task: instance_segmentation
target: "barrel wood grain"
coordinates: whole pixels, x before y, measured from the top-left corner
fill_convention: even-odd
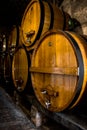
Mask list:
[[[29,71],[31,72],[32,82],[35,93],[37,98],[42,105],[46,108],[51,111],[55,111],[57,112],[62,111],[68,108],[70,109],[77,105],[80,101],[85,90],[86,90],[87,72],[87,62],[86,55],[87,45],[85,40],[79,36],[73,33],[53,30],[51,30],[49,31],[41,37],[33,53],[31,61],[31,66]],[[83,70],[82,75],[83,76],[81,80],[81,74],[79,69],[81,69],[81,65],[79,63],[79,59],[76,51],[76,47],[75,46],[78,46],[78,48],[80,51],[82,57],[83,67],[82,65]],[[78,96],[76,97],[78,89],[79,86],[78,85],[80,79],[82,83],[81,89]],[[73,40],[69,37],[68,37],[67,33],[69,33],[69,35],[73,37],[76,42],[77,45],[75,45],[73,44]],[[62,73],[61,75],[60,71],[62,67]],[[72,73],[72,69],[69,68],[73,68],[73,75]],[[67,69],[65,68],[68,68],[68,75],[67,73]],[[54,73],[53,71],[54,69]],[[73,101],[73,105],[72,103]]]
[[[52,4],[45,1],[36,0],[32,0],[27,6],[27,8],[25,10],[22,20],[21,25],[22,31],[22,35],[21,39],[24,45],[26,46],[27,50],[35,44],[36,44],[36,40],[38,40],[44,33],[53,28],[54,29],[59,29],[64,30],[62,29],[68,30],[69,18],[70,17],[68,14],[66,18],[66,14],[64,17],[62,10],[58,9],[60,8]]]
[[[22,91],[25,89],[27,83],[28,77],[28,57],[26,51],[23,47],[19,47],[21,48],[18,48],[14,54],[12,64],[12,77],[14,85],[17,90],[21,92]]]

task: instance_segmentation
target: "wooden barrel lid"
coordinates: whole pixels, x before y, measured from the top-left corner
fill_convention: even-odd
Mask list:
[[[34,45],[34,44],[40,37],[42,35],[47,31],[50,29],[55,28],[59,29],[63,29],[64,21],[63,15],[61,10],[57,7],[49,3],[49,2],[37,0],[32,0],[28,5],[24,13],[21,24],[22,32],[22,41],[27,48],[33,45]]]
[[[7,38],[5,34],[3,34],[2,37],[2,52],[6,52],[7,50]]]
[[[60,31],[48,31],[38,42],[38,44],[36,48],[33,53],[30,70],[31,74],[33,87],[37,98],[42,105],[49,110],[58,112],[63,110],[67,108],[73,100],[75,96],[76,95],[79,77],[79,62],[77,56],[76,51],[72,43],[73,43],[72,41],[64,32]],[[82,67],[83,69],[83,66]]]
[[[15,88],[19,91],[23,91],[25,88],[27,83],[28,77],[28,58],[27,53],[24,47],[21,47],[17,48],[17,49],[13,56],[12,67],[12,75],[13,81]]]
[[[10,53],[6,54],[3,60],[4,60],[3,67],[3,76],[5,81],[10,81],[11,77],[11,58],[9,54]]]
[[[19,27],[15,25],[11,28],[11,29],[8,40],[8,47],[10,51],[14,51],[18,44],[19,40]]]
[[[28,5],[25,11],[23,16],[21,25],[22,31],[23,43],[27,46],[31,46],[29,45],[33,44],[34,40],[35,40],[39,29],[41,17],[41,10],[39,0],[32,0]]]

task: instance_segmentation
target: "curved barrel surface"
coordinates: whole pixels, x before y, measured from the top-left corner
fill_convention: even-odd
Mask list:
[[[6,54],[4,58],[3,71],[5,81],[10,81],[11,79],[11,62],[12,64],[11,58],[9,54]]]
[[[34,51],[32,57],[30,70],[29,68],[30,73],[31,71],[32,82],[35,94],[40,103],[46,108],[51,111],[57,112],[62,111],[69,108],[70,109],[74,107],[79,103],[83,96],[86,89],[87,73],[87,61],[86,57],[87,53],[87,44],[85,40],[81,37],[71,32],[58,31],[54,30],[51,30],[49,31],[41,37],[37,44],[37,46]]]
[[[22,44],[21,39],[21,27],[17,25],[13,25],[11,29],[10,28],[10,32],[8,38],[8,51],[10,51],[10,53],[14,53],[17,47]]]
[[[28,56],[24,47],[21,47],[17,48],[17,49],[13,56],[12,67],[12,75],[13,81],[15,88],[19,91],[23,91],[25,88],[27,83],[28,77],[28,64],[29,66],[28,61]]]
[[[21,24],[22,32],[22,41],[23,43],[27,48],[35,44],[36,40],[38,40],[40,37],[42,35],[47,31],[50,29],[61,29],[63,30],[64,28],[67,29],[67,25],[69,20],[69,18],[68,16],[68,20],[64,20],[67,19],[66,14],[64,18],[63,12],[58,8],[58,7],[51,4],[45,1],[37,0],[32,0],[28,5],[26,9],[25,10],[22,20]]]

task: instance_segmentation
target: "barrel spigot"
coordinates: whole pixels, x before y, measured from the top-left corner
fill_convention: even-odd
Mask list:
[[[17,90],[20,91],[22,91],[22,88],[19,86],[17,86]]]
[[[59,93],[55,91],[47,89],[46,90],[44,89],[40,91],[42,92],[41,93],[45,95],[52,96],[50,97],[55,97],[55,98],[59,96]]]
[[[19,79],[15,79],[16,83],[20,86],[22,85],[24,81],[23,80],[20,76]]]
[[[46,101],[45,102],[46,108],[48,109],[51,105],[50,101],[48,100]]]
[[[29,32],[25,33],[27,38],[27,42],[31,44],[31,40],[32,36],[36,33],[34,32],[36,31],[32,30]]]
[[[40,92],[43,94],[46,94],[47,92],[48,91],[44,90]]]
[[[18,91],[22,91],[22,87],[20,86],[22,86],[24,81],[23,80],[20,76],[19,79],[17,79],[15,80],[17,85],[17,89]]]

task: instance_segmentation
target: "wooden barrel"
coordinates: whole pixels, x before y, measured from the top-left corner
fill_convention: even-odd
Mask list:
[[[12,64],[11,58],[9,53],[7,54],[6,54],[4,58],[3,69],[3,73],[5,82],[10,82],[11,78],[11,62]]]
[[[0,54],[0,80],[1,78],[0,83],[2,83],[2,80],[4,76],[2,75],[4,75],[3,72],[4,68],[3,70],[4,66],[3,68],[4,57]]]
[[[2,50],[1,48],[3,54],[4,53],[7,51],[7,38],[5,34],[3,34],[2,37]]]
[[[28,61],[29,58],[26,50],[23,46],[19,46],[21,47],[18,47],[13,56],[12,65],[12,77],[14,85],[15,88],[20,92],[22,92],[26,87],[26,85],[28,81],[28,76],[29,76],[28,72],[29,64],[29,59]]]
[[[19,44],[20,46],[21,40],[20,41],[21,34],[21,30],[20,26],[16,25],[13,25],[10,31],[8,38],[8,51],[9,49],[10,53],[14,53],[16,48],[18,47]]]
[[[3,55],[0,55],[0,65],[1,63],[0,68],[0,74],[2,82],[1,80],[1,82],[5,83],[10,82],[11,78],[11,58],[9,54],[10,53],[7,53]]]
[[[23,43],[27,48],[35,44],[36,40],[40,38],[40,36],[44,34],[44,33],[50,29],[54,28],[55,29],[66,29],[66,24],[68,24],[68,21],[65,25],[65,19],[64,14],[58,7],[46,2],[47,1],[35,0],[31,0],[31,2],[30,2],[25,10],[22,20],[21,24],[22,32],[22,38],[21,38]]]
[[[80,102],[83,98],[85,92],[87,92],[87,84],[86,86],[87,80],[87,42],[80,36],[72,32],[66,32],[62,31],[50,30],[40,38],[35,49],[34,50],[31,61],[31,66],[29,70],[31,73],[31,77],[34,90],[36,96],[39,102],[46,108],[50,111],[58,112],[61,111],[68,109],[68,110],[76,107]]]

